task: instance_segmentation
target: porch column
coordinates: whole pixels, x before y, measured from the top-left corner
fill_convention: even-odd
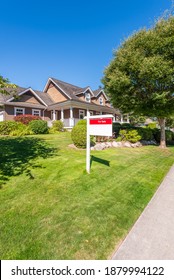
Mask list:
[[[127,114],[127,123],[131,122],[129,120],[129,114]]]
[[[57,120],[56,119],[56,112],[57,111],[53,110],[53,121]]]
[[[121,113],[121,123],[123,123],[123,115]]]
[[[64,122],[64,111],[65,110],[61,109],[61,121]]]
[[[73,109],[74,108],[70,107],[70,118],[69,123],[70,127],[73,127],[74,125],[73,110]]]
[[[100,111],[100,115],[102,115],[102,111]]]

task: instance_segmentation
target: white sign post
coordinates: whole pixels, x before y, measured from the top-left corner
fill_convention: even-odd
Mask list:
[[[88,110],[87,112],[87,125],[86,150],[86,169],[87,173],[90,173],[90,135],[97,136],[112,136],[112,121],[114,117],[111,115],[102,115],[90,116],[90,112]]]

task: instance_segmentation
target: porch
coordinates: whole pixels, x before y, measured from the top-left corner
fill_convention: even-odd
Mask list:
[[[49,126],[52,126],[52,122],[56,120],[61,120],[63,123],[65,128],[69,128],[70,129],[76,125],[79,120],[83,119],[87,115],[87,111],[89,111],[91,116],[92,115],[99,115],[112,114],[114,117],[114,121],[123,122],[125,122],[124,116],[120,114],[119,110],[110,107],[97,105],[93,103],[88,103],[79,101],[69,100],[67,101],[49,106],[48,111],[51,111],[51,119],[48,123]],[[129,122],[129,118],[127,114],[126,122]]]

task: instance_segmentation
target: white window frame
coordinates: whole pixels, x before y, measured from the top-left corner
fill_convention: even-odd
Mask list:
[[[85,115],[85,110],[79,110],[79,120],[80,119],[82,119],[82,118],[80,118],[81,115],[83,115],[83,119],[84,119]]]
[[[21,115],[24,115],[25,114],[25,108],[17,107],[14,108],[14,115],[17,116],[17,110],[22,110],[23,112]],[[20,115],[20,114],[19,115]]]
[[[89,92],[86,92],[85,95],[85,101],[87,102],[91,102],[91,96]]]
[[[103,99],[103,97],[100,97],[99,100],[99,104],[102,105],[104,104]]]
[[[40,118],[41,114],[41,110],[39,109],[32,109],[32,115],[34,116],[39,116]],[[37,114],[35,115],[34,112],[36,111],[40,114]]]

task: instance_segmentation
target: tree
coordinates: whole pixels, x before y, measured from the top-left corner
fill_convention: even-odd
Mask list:
[[[8,88],[9,89],[10,87],[10,92],[13,93],[15,92],[16,85],[15,84],[11,84],[7,78],[2,78],[4,77],[0,76],[0,93],[5,94],[9,94]]]
[[[174,16],[170,16],[166,19],[159,19],[151,29],[143,29],[135,33],[122,43],[120,47],[114,53],[113,59],[104,72],[104,76],[102,80],[106,91],[110,97],[112,104],[120,109],[124,113],[132,112],[136,115],[142,115],[150,117],[157,117],[161,130],[161,136],[160,147],[165,148],[166,146],[165,133],[165,119],[174,114]]]

